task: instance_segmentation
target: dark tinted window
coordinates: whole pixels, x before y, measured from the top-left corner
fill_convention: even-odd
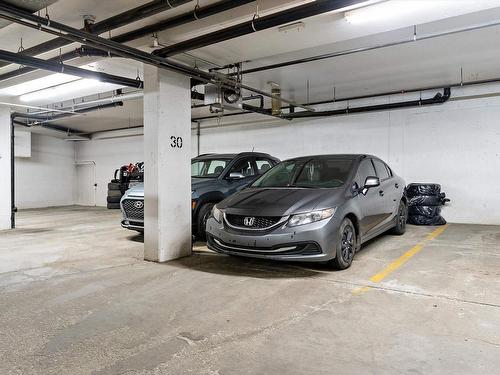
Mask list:
[[[294,185],[298,187],[310,187],[329,188],[338,187],[344,184],[348,177],[350,170],[351,170],[352,160],[332,159],[318,159],[316,160],[312,160],[306,163],[296,180]]]
[[[377,176],[381,179],[379,180],[384,180],[390,177],[389,173],[384,163],[381,161],[377,159],[373,159],[373,160],[377,174]]]
[[[364,186],[367,177],[372,176],[376,176],[376,173],[373,165],[371,161],[371,159],[365,159],[363,160],[362,160],[358,168],[358,174],[357,172],[356,182],[360,188]]]
[[[234,172],[243,174],[245,176],[251,176],[255,175],[251,163],[251,159],[246,158],[239,161],[232,167],[229,173],[233,173]]]
[[[338,187],[344,184],[349,176],[350,171],[352,167],[352,160],[334,159],[319,158],[307,161],[303,159],[298,161],[293,160],[280,163],[270,171],[254,182],[253,187],[292,187],[315,188],[331,188]]]
[[[393,177],[393,173],[390,167],[386,164],[385,165],[388,171],[390,177]]]
[[[265,158],[257,157],[256,160],[257,173],[259,174],[263,174],[272,168],[273,164],[272,163],[270,160]]]
[[[297,171],[303,164],[295,161],[287,161],[281,163],[276,166],[271,170],[255,181],[252,185],[254,187],[286,187],[291,185],[294,177]]]

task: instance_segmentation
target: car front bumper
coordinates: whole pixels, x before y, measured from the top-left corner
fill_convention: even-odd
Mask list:
[[[144,232],[144,224],[143,222],[135,221],[130,221],[126,219],[125,219],[121,221],[121,226],[126,229],[133,230],[141,232]]]
[[[323,262],[333,259],[335,255],[335,248],[338,230],[340,224],[335,217],[317,222],[294,227],[281,226],[265,233],[251,233],[229,229],[223,224],[210,217],[207,221],[206,229],[207,233],[207,247],[211,250],[221,253],[249,257],[290,261]]]

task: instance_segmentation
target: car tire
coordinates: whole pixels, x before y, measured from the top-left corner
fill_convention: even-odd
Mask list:
[[[115,196],[108,196],[107,199],[107,203],[120,203],[121,197]]]
[[[108,190],[108,197],[119,197],[121,198],[123,194],[122,193],[120,190]]]
[[[118,182],[112,182],[108,183],[108,190],[122,190],[122,184]]]
[[[107,208],[110,209],[120,209],[120,203],[107,203]]]
[[[211,213],[212,209],[215,204],[213,203],[209,203],[202,205],[202,206],[199,210],[197,218],[197,239],[204,241],[206,241],[206,222],[208,218]]]
[[[355,227],[350,219],[344,218],[340,226],[337,238],[337,241],[335,249],[336,253],[336,257],[331,261],[331,264],[335,269],[342,270],[349,268],[351,266],[357,247],[357,238],[356,231]]]
[[[396,219],[396,226],[391,230],[392,234],[398,235],[402,235],[405,233],[406,229],[406,225],[408,218],[408,210],[407,206],[404,201],[401,200],[399,205],[397,214]]]

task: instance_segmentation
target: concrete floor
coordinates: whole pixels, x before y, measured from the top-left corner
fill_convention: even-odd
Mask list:
[[[210,253],[200,244],[192,257],[164,264],[142,262],[142,238],[119,227],[119,212],[102,209],[69,207],[24,211],[18,214],[19,230],[0,232],[0,374],[356,374],[495,374],[500,367],[500,226],[449,225],[442,234],[433,239],[424,239],[436,228],[411,226],[404,237],[382,236],[363,247],[349,271],[331,271],[324,267],[241,259]],[[371,282],[371,278],[413,247],[414,256],[379,282]],[[423,248],[414,248],[423,240]]]

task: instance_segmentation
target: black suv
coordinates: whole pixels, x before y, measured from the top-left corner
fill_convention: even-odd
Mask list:
[[[227,197],[249,185],[258,177],[278,163],[279,159],[264,153],[250,152],[235,154],[205,154],[192,159],[191,165],[192,187],[192,218],[193,232],[199,239],[205,239],[205,223],[214,205]],[[121,209],[123,214],[122,227],[142,232],[144,228],[144,187],[142,183],[128,190],[121,200]]]

